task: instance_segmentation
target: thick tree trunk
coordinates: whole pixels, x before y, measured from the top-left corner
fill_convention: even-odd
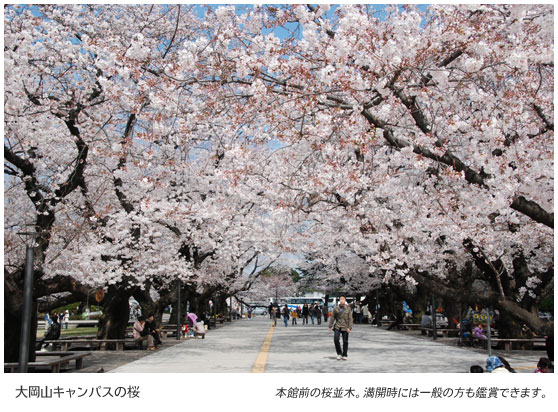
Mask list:
[[[189,310],[192,311],[191,293],[187,289],[183,287],[181,290],[181,321],[184,323],[187,309],[187,302],[190,302],[190,306]],[[171,308],[171,312],[169,320],[169,324],[177,324],[177,307],[176,292],[175,292],[171,302],[172,307]]]
[[[222,315],[226,318],[228,317],[228,312],[227,301],[226,303],[227,296],[225,295],[218,295],[216,298],[216,303],[215,301],[216,309],[216,313],[218,313]]]
[[[501,311],[502,315],[506,313],[518,322],[525,323],[530,329],[539,334],[553,336],[554,332],[553,321],[547,321],[539,318],[537,314],[520,307],[518,304],[508,299],[500,299],[496,306]]]
[[[154,316],[155,324],[159,327],[162,323],[162,318],[164,310],[167,306],[171,303],[170,296],[161,296],[158,301],[153,301],[147,289],[146,290],[134,292],[133,296],[140,305],[142,310],[142,314],[147,318],[150,314]]]
[[[13,304],[14,299],[5,299],[4,306],[4,362],[19,362],[20,338],[22,323],[23,300],[23,296],[19,299],[20,304]],[[28,361],[31,362],[35,361],[35,349],[37,330],[37,304],[35,300],[32,304],[32,311],[30,332]]]
[[[101,302],[100,302],[103,313],[99,319],[98,327],[97,338],[102,339],[124,339],[126,335],[126,329],[128,325],[129,317],[129,299],[130,295],[129,291],[124,290],[111,286]]]
[[[500,315],[495,322],[496,329],[498,330],[498,338],[519,338],[521,334],[521,324],[511,317],[509,313],[505,311],[499,311]]]
[[[18,362],[19,358],[20,342],[20,337],[22,324],[23,306],[23,267],[22,269],[12,273],[5,271],[4,280],[4,362]],[[29,347],[29,355],[28,359],[30,362],[35,360],[35,348],[37,329],[37,301],[33,297],[32,308]]]

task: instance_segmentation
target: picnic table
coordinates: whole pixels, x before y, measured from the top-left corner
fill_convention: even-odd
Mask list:
[[[35,355],[42,358],[50,357],[54,359],[46,359],[42,361],[28,362],[28,368],[40,368],[44,367],[49,368],[52,373],[59,373],[63,367],[68,365],[70,361],[75,361],[75,369],[78,370],[82,368],[83,357],[91,355],[91,352],[77,352],[56,351],[52,352],[36,352]],[[4,362],[4,371],[8,370],[10,373],[14,373],[19,367],[19,363],[15,362]]]
[[[46,340],[42,342],[46,344],[52,344],[54,348],[59,346],[62,352],[67,351],[72,346],[85,346],[89,348],[106,349],[108,347],[112,347],[116,350],[124,350],[125,345],[128,343],[137,346],[137,342],[133,339],[126,338],[124,339],[109,339],[83,338],[78,339],[70,339],[50,340]]]

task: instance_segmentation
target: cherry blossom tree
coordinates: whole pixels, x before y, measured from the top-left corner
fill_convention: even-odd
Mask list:
[[[235,56],[244,52],[247,56],[233,60],[237,74],[227,80],[238,85],[237,97],[248,95],[253,106],[266,112],[274,134],[284,144],[269,159],[276,167],[251,171],[262,183],[277,187],[276,204],[301,212],[300,225],[313,221],[305,236],[307,249],[326,249],[344,244],[386,271],[386,277],[403,276],[412,282],[428,273],[450,284],[448,264],[463,268],[473,259],[494,288],[490,301],[531,325],[542,326],[535,314],[516,304],[529,292],[536,297],[534,286],[549,285],[553,264],[552,230],[553,138],[553,99],[552,10],[543,6],[433,6],[426,15],[413,8],[390,8],[386,19],[377,18],[370,7],[341,6],[335,19],[324,19],[324,7],[289,6],[281,9],[269,8],[257,27],[297,23],[298,35],[285,40],[254,34],[243,50],[234,49]],[[218,16],[240,24],[242,18],[224,9]],[[502,277],[509,278],[510,289],[503,286]]]
[[[427,11],[391,5],[379,13],[372,5],[312,6],[254,6],[242,11],[232,6],[202,9],[191,6],[133,6],[44,5],[5,7],[5,285],[9,340],[18,342],[23,248],[15,233],[30,223],[39,232],[35,298],[61,290],[84,295],[92,286],[106,289],[104,336],[121,335],[129,295],[137,296],[154,306],[154,296],[167,306],[175,279],[181,279],[192,296],[239,291],[252,283],[244,268],[257,257],[285,252],[314,255],[327,268],[325,282],[339,280],[339,262],[353,256],[369,270],[344,267],[352,289],[371,289],[379,273],[385,282],[420,284],[451,297],[460,292],[455,287],[474,262],[489,292],[482,299],[541,331],[544,327],[535,314],[538,298],[553,280],[553,8],[543,5],[430,6]]]

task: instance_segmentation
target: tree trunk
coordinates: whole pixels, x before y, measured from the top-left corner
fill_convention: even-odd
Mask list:
[[[498,338],[520,338],[521,332],[521,324],[514,320],[508,313],[504,311],[500,311],[500,315],[496,321],[495,319],[495,326],[498,331]]]
[[[162,296],[156,301],[153,300],[149,292],[149,288],[144,288],[146,289],[134,291],[133,295],[134,299],[140,304],[143,316],[147,319],[148,316],[153,315],[155,323],[158,328],[162,323],[162,318],[164,310],[170,302],[170,296]]]
[[[97,337],[99,339],[124,339],[126,335],[126,329],[128,325],[129,317],[129,301],[130,295],[129,291],[124,290],[111,286],[106,294],[100,304],[103,312],[99,319]]]
[[[192,301],[191,295],[188,290],[184,287],[182,287],[181,292],[181,321],[184,323],[187,310],[186,302],[190,301],[190,311],[192,311],[192,304],[191,299]],[[177,324],[177,306],[176,291],[170,301],[172,306],[169,321],[170,324]]]
[[[12,273],[5,271],[4,282],[4,362],[19,362],[20,339],[23,311],[23,275],[24,267]],[[28,362],[35,361],[35,349],[37,329],[37,303],[36,298],[34,295],[32,303]]]
[[[8,299],[5,294],[4,311],[4,362],[19,362],[20,338],[22,323],[23,297],[21,293],[21,298],[17,299],[20,303],[16,305],[13,303],[15,299]],[[35,362],[35,349],[37,330],[37,301],[32,301],[32,309],[30,330],[29,347],[28,362]]]

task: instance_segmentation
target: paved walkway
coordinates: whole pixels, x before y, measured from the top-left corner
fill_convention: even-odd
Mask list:
[[[269,318],[258,317],[252,320],[244,319],[209,332],[205,339],[191,339],[155,352],[110,371],[114,373],[185,372],[245,373],[250,372],[281,373],[317,373],[326,372],[363,373],[406,372],[435,373],[467,372],[472,364],[484,365],[487,355],[484,351],[461,348],[417,336],[420,332],[399,333],[364,325],[356,325],[350,335],[349,358],[346,362],[336,360],[332,334],[325,325],[302,325],[300,320],[297,326],[284,327],[283,322],[278,322],[277,327],[271,330]],[[532,373],[539,358],[546,355],[541,351],[515,351],[495,354],[504,356],[519,373]]]

